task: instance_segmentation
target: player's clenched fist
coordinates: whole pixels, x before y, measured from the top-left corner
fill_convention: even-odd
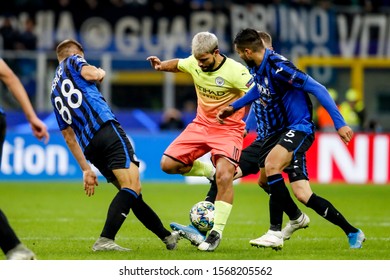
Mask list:
[[[228,106],[222,109],[218,112],[216,117],[218,122],[222,124],[225,122],[222,120],[230,116],[234,113],[234,108],[232,106]]]

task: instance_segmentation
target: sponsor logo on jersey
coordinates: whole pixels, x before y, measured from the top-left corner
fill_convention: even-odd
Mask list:
[[[278,68],[275,72],[275,74],[279,73],[279,72],[283,71],[283,67]]]
[[[224,81],[225,82],[223,78],[221,77],[217,77],[215,80],[216,85],[220,86],[224,85]]]
[[[292,84],[297,74],[297,71],[295,71],[288,82],[290,84]]]
[[[271,97],[271,93],[268,87],[262,85],[258,83],[257,86],[259,92],[262,97],[267,98],[267,99]]]
[[[254,79],[252,76],[249,81],[246,83],[246,87],[248,88],[253,84],[254,80]]]

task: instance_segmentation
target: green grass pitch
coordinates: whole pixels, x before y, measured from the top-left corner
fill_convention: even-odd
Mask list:
[[[149,231],[130,213],[118,234],[116,240],[118,244],[133,249],[129,252],[93,252],[91,248],[102,229],[108,207],[117,189],[101,180],[94,196],[88,197],[84,194],[81,180],[76,182],[0,182],[0,207],[6,214],[11,224],[23,242],[35,252],[39,260],[219,260],[390,260],[390,186],[333,184],[329,185],[312,184],[313,191],[331,202],[353,225],[362,229],[365,233],[367,239],[361,250],[349,249],[347,239],[343,231],[297,201],[298,206],[308,214],[311,220],[309,228],[297,231],[290,240],[285,242],[283,250],[260,249],[249,245],[249,240],[258,237],[267,231],[269,222],[268,207],[268,196],[254,183],[236,184],[234,205],[220,245],[215,252],[200,252],[185,239],[180,240],[177,250],[171,251],[166,250],[164,244],[153,234]],[[184,224],[189,222],[188,213],[193,204],[203,199],[208,189],[208,185],[189,185],[178,183],[143,183],[143,195],[145,200],[158,214],[167,228],[172,221]],[[285,216],[284,223],[289,219]]]

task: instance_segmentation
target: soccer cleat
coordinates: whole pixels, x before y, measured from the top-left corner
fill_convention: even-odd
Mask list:
[[[36,257],[34,253],[29,249],[22,244],[18,244],[18,245],[9,251],[7,252],[6,257],[7,260],[36,260]]]
[[[176,231],[179,232],[180,236],[190,241],[192,245],[197,246],[201,243],[206,239],[206,235],[201,232],[192,225],[185,226],[177,223],[172,222],[170,225],[171,228]]]
[[[253,246],[265,248],[269,247],[275,250],[281,250],[283,246],[283,236],[281,231],[278,231],[268,230],[267,233],[260,237],[256,239],[250,240],[251,241],[249,243]]]
[[[295,220],[290,220],[287,224],[282,230],[283,238],[285,240],[289,240],[291,236],[295,231],[299,229],[306,228],[309,226],[310,220],[308,216],[304,213],[303,212],[299,218]]]
[[[364,233],[359,229],[358,228],[358,232],[354,233],[349,233],[348,235],[348,239],[350,247],[350,248],[355,249],[357,249],[362,248],[362,244],[366,239]]]
[[[198,249],[198,250],[205,251],[214,251],[218,246],[220,242],[222,237],[217,231],[213,230],[211,230],[211,231],[207,237],[203,242],[199,244]]]
[[[92,248],[93,251],[129,251],[132,249],[125,248],[118,245],[114,242],[114,240],[104,237],[99,237],[97,241],[94,244]]]
[[[177,248],[177,245],[178,241],[181,237],[178,231],[172,231],[170,235],[164,238],[163,241],[166,245],[166,248],[169,250],[173,250]]]

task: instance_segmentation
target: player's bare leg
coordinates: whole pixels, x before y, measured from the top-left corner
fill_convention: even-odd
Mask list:
[[[233,178],[235,171],[235,166],[227,159],[223,157],[219,157],[216,162],[216,178],[218,190],[217,196],[215,202],[215,212],[214,225],[205,241],[201,243],[198,247],[199,250],[206,251],[214,251],[218,246],[222,237],[222,233],[226,224],[232,208],[234,194],[233,187]]]
[[[195,176],[206,177],[210,179],[214,177],[215,170],[212,164],[198,160],[196,160],[190,165],[186,165],[174,159],[169,157],[170,156],[163,155],[160,164],[161,168],[165,173],[170,174],[180,174],[184,176]]]

